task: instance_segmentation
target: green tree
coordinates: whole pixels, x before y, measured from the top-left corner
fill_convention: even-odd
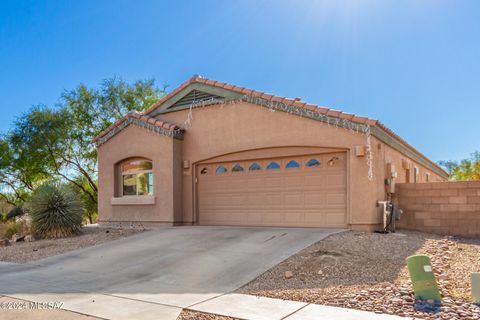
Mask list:
[[[460,161],[440,161],[439,164],[446,169],[450,176],[450,179],[456,181],[465,181],[480,180],[480,152],[477,151],[471,154],[470,158],[464,159]]]
[[[139,81],[129,84],[117,77],[102,82],[99,88],[89,88],[82,84],[73,90],[64,92],[61,96],[60,102],[54,107],[40,105],[34,107],[15,122],[12,130],[0,139],[0,196],[12,204],[24,203],[30,194],[43,182],[51,178],[58,179],[67,182],[80,192],[80,197],[90,212],[86,216],[91,222],[96,214],[97,194],[97,152],[91,141],[98,134],[127,113],[133,110],[144,111],[165,94],[165,87],[159,89],[153,80]]]
[[[0,138],[0,196],[9,204],[14,206],[19,205],[27,200],[30,192],[34,190],[37,181],[40,181],[46,177],[39,168],[38,162],[34,159],[30,157],[26,159],[24,155],[11,144],[11,135],[6,135],[1,137]]]

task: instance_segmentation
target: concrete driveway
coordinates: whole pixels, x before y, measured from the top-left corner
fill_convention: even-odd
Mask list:
[[[149,231],[119,240],[26,264],[0,264],[0,295],[40,302],[61,302],[64,309],[108,319],[176,319],[182,308],[194,305],[232,291],[252,280],[289,256],[339,230],[324,229],[212,227],[196,227],[165,228]]]

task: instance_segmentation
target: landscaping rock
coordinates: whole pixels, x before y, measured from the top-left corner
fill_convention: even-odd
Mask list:
[[[126,229],[112,229],[109,234],[105,234],[104,229],[100,228],[83,228],[82,233],[79,235],[71,237],[56,239],[41,239],[31,242],[23,241],[7,247],[3,247],[0,251],[0,261],[19,263],[23,263],[32,261],[78,249],[96,245],[110,241],[126,237],[143,231],[142,230]]]
[[[285,274],[285,278],[288,279],[292,278],[293,277],[293,273],[290,271],[286,271]]]
[[[20,242],[25,240],[25,235],[15,234],[12,237],[12,242],[17,243],[15,242]]]
[[[10,241],[7,239],[1,239],[0,242],[0,247],[2,246],[6,246],[10,245]]]
[[[36,240],[32,235],[26,235],[24,240],[26,241],[24,242],[32,242]]]
[[[184,309],[183,310],[176,320],[240,320],[240,319],[229,317],[212,314],[205,313],[201,312]]]
[[[405,317],[436,320],[445,319],[471,319],[480,320],[480,307],[471,303],[470,273],[480,270],[480,240],[469,240],[405,231],[405,237],[364,233],[347,232],[330,236],[293,256],[266,272],[258,278],[239,290],[241,293],[349,308],[387,314],[393,314]],[[414,306],[416,302],[411,283],[405,263],[405,258],[414,254],[427,254],[431,259],[432,267],[437,279],[442,297],[442,304],[433,313],[416,310]],[[334,252],[342,254],[333,259],[322,260],[318,252]],[[296,275],[304,274],[305,278],[295,277],[287,278],[287,273],[293,269]]]

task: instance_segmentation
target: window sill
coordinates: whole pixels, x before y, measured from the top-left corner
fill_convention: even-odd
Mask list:
[[[125,196],[123,197],[117,197],[111,198],[111,205],[154,205],[155,203],[155,196]]]

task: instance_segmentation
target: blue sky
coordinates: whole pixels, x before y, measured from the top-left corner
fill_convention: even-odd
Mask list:
[[[10,128],[13,120],[34,104],[54,105],[64,89],[71,89],[81,83],[96,87],[103,79],[117,75],[128,81],[154,77],[159,84],[168,84],[170,90],[195,74],[288,97],[300,97],[306,101],[378,119],[434,160],[465,158],[475,150],[479,150],[480,88],[480,1],[405,0],[291,1],[274,0],[129,1],[69,1],[65,0],[33,1],[1,0],[0,9],[0,130],[4,132]]]

